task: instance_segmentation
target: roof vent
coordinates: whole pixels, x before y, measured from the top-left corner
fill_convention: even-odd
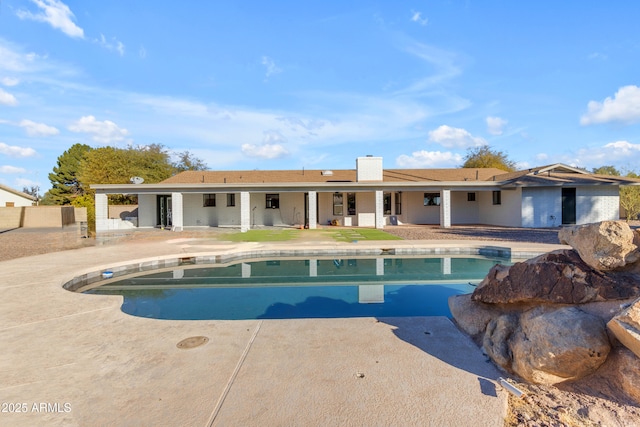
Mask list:
[[[333,176],[333,171],[331,170],[325,170],[321,172],[321,175],[324,176]]]

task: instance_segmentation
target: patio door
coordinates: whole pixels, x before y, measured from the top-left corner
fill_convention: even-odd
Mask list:
[[[160,227],[171,227],[172,223],[172,217],[171,196],[163,195],[159,195],[157,198],[157,222]]]
[[[562,224],[576,224],[576,188],[562,188]]]

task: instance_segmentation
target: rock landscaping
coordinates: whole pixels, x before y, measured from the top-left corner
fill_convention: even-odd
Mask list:
[[[556,251],[507,267],[499,265],[492,269],[471,295],[451,297],[449,303],[452,314],[459,327],[481,345],[489,358],[507,373],[530,383],[545,385],[579,384],[581,379],[598,380],[603,387],[599,394],[640,406],[640,264],[639,235],[624,222],[607,221],[599,223],[565,228],[559,232],[559,241],[570,245],[573,249]]]

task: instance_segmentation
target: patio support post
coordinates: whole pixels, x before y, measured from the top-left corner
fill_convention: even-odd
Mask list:
[[[309,229],[317,229],[317,191],[308,191],[308,223]]]
[[[240,192],[240,232],[246,232],[250,230],[250,219],[251,215],[250,198],[250,193],[246,191],[242,191],[244,192]]]
[[[383,229],[385,224],[384,211],[383,191],[378,189],[375,193],[375,225],[376,229]]]
[[[109,230],[108,222],[108,199],[107,194],[95,193],[95,210],[96,232],[101,232]]]
[[[171,198],[172,226],[172,231],[176,231],[179,232],[183,231],[183,216],[184,218],[183,209],[183,197],[182,193],[175,192],[171,194]]]
[[[440,218],[440,224],[441,228],[451,228],[451,190],[447,189],[442,189],[441,192]]]

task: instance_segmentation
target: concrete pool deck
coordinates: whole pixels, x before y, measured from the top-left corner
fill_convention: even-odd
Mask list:
[[[363,241],[356,243],[210,243],[196,239],[177,238],[169,241],[136,242],[90,247],[0,262],[0,349],[0,425],[134,425],[183,426],[236,425],[250,426],[293,425],[462,425],[503,426],[508,394],[495,383],[500,374],[476,346],[445,317],[202,321],[179,321],[138,318],[120,312],[121,296],[76,294],[61,287],[73,277],[142,259],[150,261],[171,257],[208,256],[246,252],[297,250],[302,252],[320,249],[327,251],[430,248],[456,253],[457,248],[507,247],[515,257],[530,256],[565,246],[515,242],[453,241]],[[195,336],[206,336],[209,342],[193,349],[179,349],[176,343]]]

